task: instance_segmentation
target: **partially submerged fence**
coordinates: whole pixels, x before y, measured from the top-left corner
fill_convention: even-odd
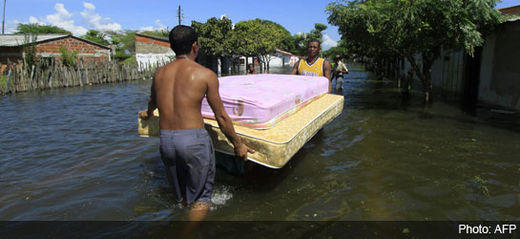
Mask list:
[[[0,82],[0,95],[35,90],[42,90],[65,87],[72,87],[97,84],[114,83],[142,79],[148,79],[152,78],[156,68],[155,66],[144,67],[138,70],[136,66],[123,65],[116,62],[110,62],[99,64],[84,64],[80,62],[75,66],[65,66],[59,61],[52,60],[50,61],[42,61],[30,66],[26,64],[18,64],[10,63],[5,70],[7,74],[3,76],[4,82]]]

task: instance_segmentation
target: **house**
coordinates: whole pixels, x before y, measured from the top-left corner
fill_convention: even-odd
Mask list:
[[[271,54],[273,55],[268,55],[269,62],[269,66],[272,67],[272,66],[277,67],[293,66],[298,62],[299,58],[299,57],[289,52],[281,50],[282,49],[275,49],[275,53]],[[241,66],[246,67],[246,62],[249,63],[253,63],[253,60],[255,65],[259,64],[256,58],[250,56],[246,58],[245,56],[241,56],[239,60]]]
[[[1,71],[5,68],[8,61],[13,62],[23,61],[29,44],[34,44],[35,56],[43,58],[60,58],[62,54],[61,49],[64,48],[70,53],[75,52],[78,59],[82,59],[86,62],[101,62],[110,61],[110,54],[111,50],[109,47],[71,35],[65,34],[41,34],[37,35],[15,34],[8,34],[4,35],[0,35],[0,62],[2,65]]]
[[[520,17],[515,17],[508,20],[498,26],[491,35],[486,36],[484,46],[475,48],[474,57],[469,56],[464,50],[450,49],[444,49],[441,54],[440,59],[436,60],[432,67],[432,83],[436,91],[440,91],[445,98],[455,98],[462,96],[466,99],[477,101],[489,105],[515,110],[520,110],[520,47],[517,46],[520,41]],[[506,8],[497,10],[511,15],[520,14],[520,6]],[[402,72],[407,72],[410,67],[409,63],[407,62]]]
[[[175,53],[173,51],[170,47],[169,39],[165,37],[152,36],[148,35],[142,34],[137,33],[135,37],[135,46],[136,58],[138,65],[139,69],[144,69],[146,68],[164,64],[170,61],[175,57]]]
[[[516,5],[518,6],[514,6],[498,9],[502,14],[504,14],[520,16],[520,5]]]
[[[271,56],[270,66],[280,67],[291,66],[291,67],[298,62],[299,58],[299,57],[289,52],[284,51],[279,49],[276,49],[275,53]]]
[[[486,42],[482,50],[481,59],[478,92],[479,100],[512,109],[520,110],[520,49],[519,45],[520,39],[520,17],[509,20],[501,24],[491,35],[486,38]]]

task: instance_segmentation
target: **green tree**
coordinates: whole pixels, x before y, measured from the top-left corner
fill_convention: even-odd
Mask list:
[[[108,37],[106,35],[106,34],[96,30],[89,30],[82,38],[99,44],[107,46],[110,45],[110,42],[104,38]]]
[[[326,51],[323,52],[324,57],[329,59],[332,60],[338,55],[342,57],[347,57],[349,54],[348,48],[346,43],[344,40],[340,40],[338,43],[338,45],[334,47],[332,47]]]
[[[232,21],[226,17],[219,19],[214,17],[207,20],[206,23],[201,23],[196,21],[192,21],[192,26],[198,35],[198,42],[200,46],[200,50],[202,53],[199,57],[200,61],[204,56],[206,58],[201,61],[205,62],[206,66],[216,72],[218,71],[218,66],[217,62],[219,57],[221,61],[221,73],[225,75],[229,74],[228,69],[229,63],[228,59],[232,56],[233,46],[230,45],[229,36],[232,30]]]
[[[78,52],[74,51],[75,52],[69,52],[67,48],[63,47],[61,47],[60,50],[61,54],[61,58],[63,65],[73,67],[75,67],[77,62],[76,61],[77,56]]]
[[[42,25],[36,23],[34,24],[18,24],[17,27],[17,34],[47,34],[51,33],[62,34],[71,34],[71,32],[56,26]]]
[[[323,35],[322,32],[323,31],[327,29],[327,26],[323,24],[319,23],[315,23],[314,29],[313,29],[308,33],[303,33],[295,34],[292,38],[294,49],[292,52],[297,55],[298,55],[302,56],[307,54],[307,45],[310,39],[311,40],[318,40],[321,44]]]
[[[426,103],[430,100],[432,90],[431,75],[431,69],[434,61],[440,56],[441,48],[453,49],[464,48],[468,54],[473,55],[474,48],[483,44],[483,36],[491,30],[494,26],[502,21],[501,13],[494,9],[496,0],[440,0],[436,1],[424,0],[394,0],[384,1],[368,0],[366,1],[352,1],[344,5],[338,2],[330,3],[327,8],[329,24],[338,26],[343,39],[348,39],[347,45],[350,51],[374,59],[389,59],[400,57],[407,59],[410,63],[415,73],[422,82],[424,95]],[[382,67],[381,62],[376,60],[376,67]],[[420,55],[420,60],[416,57]]]
[[[267,71],[269,68],[270,55],[275,52],[276,48],[284,47],[289,42],[290,34],[287,30],[280,25],[271,21],[259,19],[253,19],[255,20],[241,21],[236,24],[229,40],[233,48],[234,54],[248,56],[257,56],[260,61],[265,64]]]
[[[104,33],[111,39],[111,44],[116,46],[115,53],[113,57],[120,61],[124,61],[130,58],[135,55],[135,34],[138,32],[134,30],[125,30],[121,31],[108,31]],[[134,62],[136,60],[129,60],[130,62]]]
[[[207,20],[206,23],[201,23],[196,21],[192,21],[192,26],[198,34],[198,41],[201,47],[200,50],[205,54],[211,56],[231,56],[233,49],[229,41],[229,35],[232,30],[232,21],[224,16],[221,20],[214,17]]]

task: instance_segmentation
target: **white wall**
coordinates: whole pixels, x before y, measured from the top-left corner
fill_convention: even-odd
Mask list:
[[[138,64],[138,69],[140,70],[159,65],[163,65],[169,62],[173,59],[174,59],[175,55],[172,51],[171,53],[163,53],[159,54],[153,53],[136,53],[136,60]]]

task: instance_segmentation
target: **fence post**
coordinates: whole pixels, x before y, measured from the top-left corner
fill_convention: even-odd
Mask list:
[[[11,76],[12,72],[8,64],[9,69],[7,77],[6,86],[6,93],[10,93],[11,91]]]

